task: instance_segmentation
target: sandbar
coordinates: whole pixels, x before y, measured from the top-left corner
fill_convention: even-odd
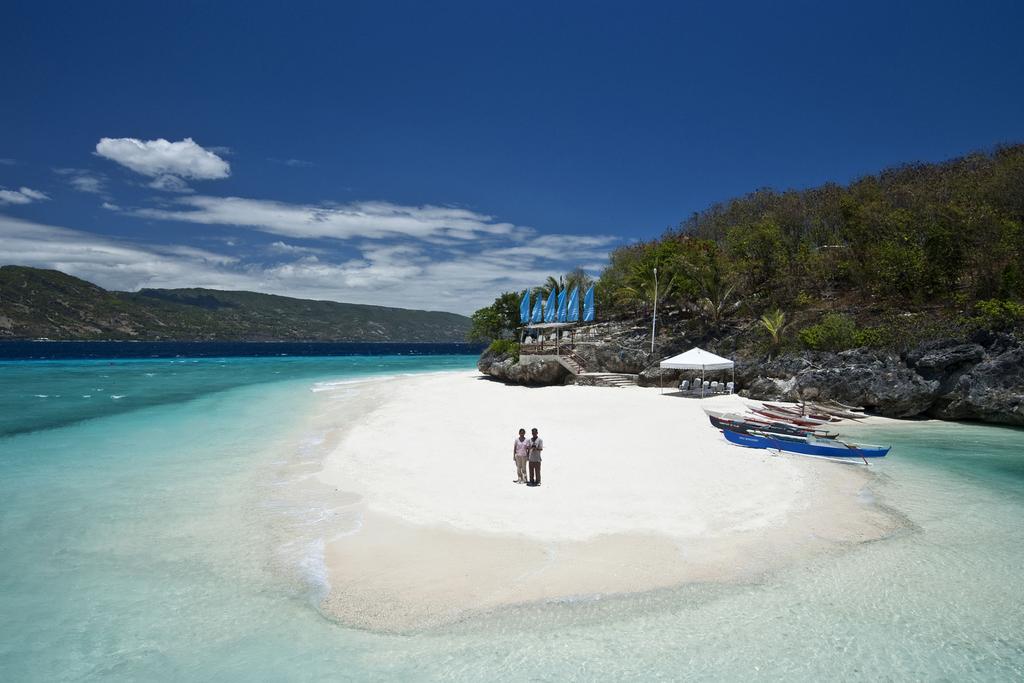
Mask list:
[[[527,602],[637,593],[687,583],[749,580],[812,553],[883,537],[898,523],[861,493],[870,480],[870,468],[732,446],[709,423],[701,407],[744,409],[739,396],[688,399],[652,388],[564,386],[534,388],[501,384],[467,370],[362,383],[356,391],[360,412],[345,411],[346,423],[314,478],[344,496],[361,520],[358,529],[325,539],[324,560],[329,589],[320,606],[326,615],[348,625],[379,631],[403,632],[446,624],[480,612]],[[519,427],[538,428],[546,443],[540,488],[516,485],[511,445]]]

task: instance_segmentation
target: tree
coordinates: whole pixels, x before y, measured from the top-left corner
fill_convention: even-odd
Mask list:
[[[778,350],[781,340],[781,335],[786,325],[785,319],[785,315],[781,309],[776,309],[761,316],[760,323],[771,337],[771,349],[769,355],[770,360],[771,354]]]
[[[471,341],[478,342],[487,342],[497,339],[511,338],[520,325],[519,308],[522,294],[515,292],[505,292],[495,299],[492,305],[478,310],[471,315],[472,326],[466,337]]]
[[[559,288],[559,283],[558,279],[552,276],[548,276],[544,284],[541,286],[533,290],[534,294],[539,295],[546,299],[554,289],[556,292]]]
[[[503,327],[500,317],[492,305],[478,310],[471,315],[472,324],[467,336],[468,340],[474,342],[489,342],[493,340],[501,338]]]
[[[659,307],[667,299],[674,295],[676,290],[676,281],[679,276],[678,265],[678,246],[671,239],[646,245],[628,266],[623,283],[623,293],[631,297],[634,303],[639,303],[645,312],[653,304],[656,296]]]
[[[565,288],[571,291],[573,287],[578,287],[580,292],[580,297],[594,282],[593,278],[581,267],[577,267],[565,275]]]
[[[687,296],[693,298],[682,304],[696,310],[711,331],[718,331],[725,316],[739,307],[739,298],[736,291],[740,283],[727,268],[722,255],[714,243],[698,243],[693,250],[680,261],[680,266],[688,282]]]

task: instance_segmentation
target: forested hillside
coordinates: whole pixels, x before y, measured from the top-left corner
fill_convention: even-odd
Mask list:
[[[711,333],[742,320],[765,318],[761,332],[773,327],[800,333],[780,336],[814,348],[904,345],[926,336],[954,335],[971,326],[1006,328],[1019,324],[1024,310],[1020,303],[1024,292],[1024,145],[1014,145],[937,164],[909,164],[856,180],[847,186],[829,184],[807,190],[779,192],[764,189],[695,214],[657,240],[616,250],[598,283],[598,300],[606,314],[623,317],[648,315],[654,295],[654,268],[658,269],[659,308],[701,322]]]
[[[457,314],[300,299],[251,292],[204,289],[145,289],[134,293],[109,291],[63,272],[16,266],[0,266],[0,338],[183,340],[286,341],[415,341],[426,342],[461,341],[469,328],[469,319]]]
[[[1013,145],[936,164],[908,164],[859,179],[845,186],[830,184],[804,190],[777,191],[765,188],[694,214],[656,240],[622,247],[613,252],[596,285],[599,319],[650,320],[656,291],[663,330],[712,343],[730,337],[729,347],[773,352],[785,349],[839,350],[861,346],[900,349],[934,338],[962,336],[980,328],[998,331],[1014,330],[1024,319],[1024,145]],[[518,324],[515,293],[507,293],[473,316],[484,336],[507,336]]]

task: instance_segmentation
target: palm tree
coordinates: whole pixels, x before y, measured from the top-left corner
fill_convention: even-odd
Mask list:
[[[640,302],[645,310],[654,300],[656,292],[659,305],[674,293],[678,272],[662,259],[653,258],[638,261],[632,264],[626,277],[623,289],[636,301]],[[657,277],[654,272],[657,267],[658,273]]]
[[[565,275],[565,288],[570,291],[574,287],[578,287],[581,294],[594,283],[593,279],[582,267],[577,267]]]
[[[739,301],[733,298],[736,287],[735,283],[730,284],[722,281],[717,281],[709,288],[702,288],[705,295],[698,300],[698,306],[703,315],[708,322],[711,330],[717,331],[724,317],[739,306]]]
[[[782,332],[786,325],[785,320],[785,315],[780,309],[776,308],[775,310],[764,314],[760,319],[760,323],[771,337],[772,341],[769,356],[769,361],[773,352],[778,349],[781,339]]]
[[[738,282],[725,272],[718,260],[713,257],[703,264],[688,264],[687,274],[696,287],[698,294],[694,307],[712,330],[717,332],[723,319],[741,304],[735,295]]]
[[[560,288],[558,279],[552,276],[548,276],[544,284],[538,288],[535,288],[535,293],[540,293],[545,299],[553,289],[557,291]]]

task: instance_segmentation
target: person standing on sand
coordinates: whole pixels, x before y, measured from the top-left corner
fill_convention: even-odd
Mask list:
[[[528,475],[527,472],[527,460],[529,456],[530,448],[530,441],[526,439],[526,432],[524,428],[520,428],[518,434],[518,438],[514,440],[513,458],[517,469],[517,478],[514,483],[521,484],[526,483]]]
[[[541,486],[541,453],[543,449],[543,440],[539,437],[537,428],[532,428],[532,437],[528,442],[530,446],[528,459],[529,463],[528,485],[533,486]]]

